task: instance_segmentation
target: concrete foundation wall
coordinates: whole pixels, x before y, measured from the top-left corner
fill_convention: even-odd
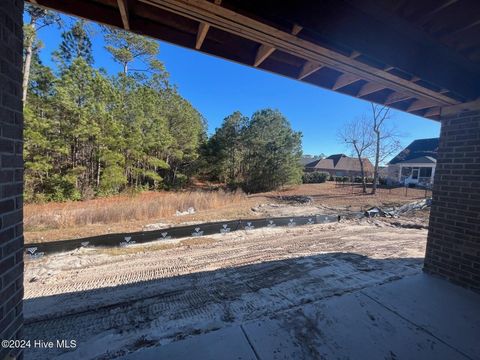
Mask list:
[[[23,0],[0,0],[0,339],[19,339],[21,335],[22,316],[23,280],[23,219],[22,206],[23,178],[23,162],[22,153],[23,121],[21,96],[22,92],[22,57],[23,39],[22,26]],[[22,356],[17,352],[0,347],[0,359],[10,356]]]
[[[432,205],[424,271],[439,275],[463,286],[480,291],[480,112],[470,112],[442,119],[442,124],[436,171],[434,180]]]

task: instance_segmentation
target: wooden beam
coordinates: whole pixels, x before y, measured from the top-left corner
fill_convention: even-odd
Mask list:
[[[428,12],[424,14],[418,19],[414,22],[418,25],[423,25],[427,22],[432,18],[432,16],[448,7],[453,4],[459,1],[457,0],[449,0],[442,2],[437,0],[438,2],[434,8]]]
[[[118,7],[120,12],[123,25],[124,30],[131,30],[130,25],[128,5],[128,0],[117,0]]]
[[[480,110],[480,99],[478,99],[471,102],[458,104],[457,105],[442,107],[441,112],[441,116],[446,116],[459,114],[463,112],[478,111]]]
[[[323,65],[313,62],[307,61],[303,66],[297,78],[298,80],[302,80],[315,72],[319,70],[323,67]]]
[[[350,58],[354,59],[360,56],[361,54],[360,52],[356,51],[352,51],[351,55],[350,53]]]
[[[355,82],[361,80],[357,76],[349,74],[343,74],[339,76],[336,81],[332,88],[332,90],[337,90],[344,87],[349,85]]]
[[[298,35],[303,28],[303,27],[296,24],[294,24],[292,28],[292,32],[291,30],[292,35],[296,36],[297,35]]]
[[[411,82],[400,77],[375,68],[334,51],[300,38],[254,19],[204,0],[138,0],[144,3],[199,21],[206,22],[217,28],[265,45],[259,50],[258,59],[263,61],[275,48],[311,62],[319,63],[340,71],[353,74],[370,82],[376,82],[398,92],[407,93],[412,97],[430,99],[440,105],[457,104],[458,100],[442,95],[437,92]],[[262,61],[255,61],[257,65]]]
[[[447,32],[445,35],[441,36],[441,39],[444,39],[453,36],[477,26],[480,25],[480,19],[479,19],[467,24],[461,24],[464,25],[458,28]]]
[[[29,0],[31,4],[32,3],[36,5],[38,5],[38,4],[37,0]]]
[[[201,22],[198,29],[197,34],[196,40],[195,49],[200,49],[204,41],[210,26],[207,23]]]
[[[384,67],[386,68],[383,70],[387,72],[392,70],[396,67],[391,66],[386,66],[388,67]]]
[[[376,83],[367,83],[361,88],[357,95],[358,97],[362,97],[376,92],[381,90],[385,89],[385,87]]]
[[[412,98],[413,97],[407,94],[399,93],[397,93],[395,92],[388,96],[384,103],[384,104],[388,106],[389,105],[402,101]]]
[[[429,118],[429,117],[433,117],[440,116],[441,112],[441,108],[439,107],[435,107],[428,109],[422,116]]]
[[[275,48],[269,45],[263,44],[262,43],[259,48],[256,55],[254,63],[254,67],[258,67],[263,61],[275,51]]]
[[[406,111],[409,112],[411,112],[426,109],[434,107],[435,105],[430,102],[423,100],[416,100],[408,107]]]

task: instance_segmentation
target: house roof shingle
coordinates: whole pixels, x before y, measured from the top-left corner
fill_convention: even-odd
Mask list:
[[[307,168],[312,168],[316,170],[332,170],[355,171],[360,171],[360,163],[357,158],[349,157],[343,154],[335,154],[323,159],[314,161],[306,165]],[[367,172],[373,172],[373,166],[369,159],[363,157],[364,170]]]
[[[414,141],[404,149],[388,163],[391,165],[407,161],[412,162],[412,160],[424,157],[431,158],[436,160],[437,156],[438,146],[439,142],[439,138],[431,138],[427,139],[419,139]]]

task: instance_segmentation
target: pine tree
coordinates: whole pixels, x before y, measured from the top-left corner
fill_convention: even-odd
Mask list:
[[[64,69],[71,65],[74,60],[81,58],[90,66],[92,65],[94,61],[92,51],[92,44],[85,28],[85,20],[77,20],[74,24],[71,29],[62,33],[62,40],[58,49],[54,54],[54,58],[58,61],[61,68]]]

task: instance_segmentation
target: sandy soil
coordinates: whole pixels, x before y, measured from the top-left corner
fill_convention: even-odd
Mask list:
[[[420,272],[425,249],[427,230],[393,225],[381,219],[362,220],[331,224],[315,225],[294,228],[265,228],[199,238],[159,242],[119,249],[84,249],[25,262],[25,334],[26,338],[57,339],[76,339],[79,345],[74,352],[56,349],[27,351],[26,358],[36,359],[67,358],[87,359],[92,358],[110,359],[142,347],[169,342],[249,320],[272,316],[276,313],[293,309],[303,304],[388,282]]]
[[[219,208],[199,211],[192,215],[180,216],[173,215],[161,218],[153,218],[146,220],[133,220],[116,223],[98,223],[80,226],[71,226],[59,229],[25,229],[25,243],[47,242],[56,240],[75,239],[102,234],[150,230],[171,225],[212,221],[258,217],[328,214],[346,211],[360,211],[373,206],[397,206],[420,199],[425,198],[425,191],[418,189],[408,189],[407,194],[403,188],[389,190],[385,189],[379,189],[376,195],[362,194],[359,186],[337,186],[333,181],[321,184],[306,184],[292,187],[279,191],[250,195],[239,203],[231,203]],[[308,204],[284,199],[292,196],[307,197],[311,200]],[[79,208],[95,207],[94,201],[86,201],[79,204]],[[57,214],[51,216],[62,216]]]

